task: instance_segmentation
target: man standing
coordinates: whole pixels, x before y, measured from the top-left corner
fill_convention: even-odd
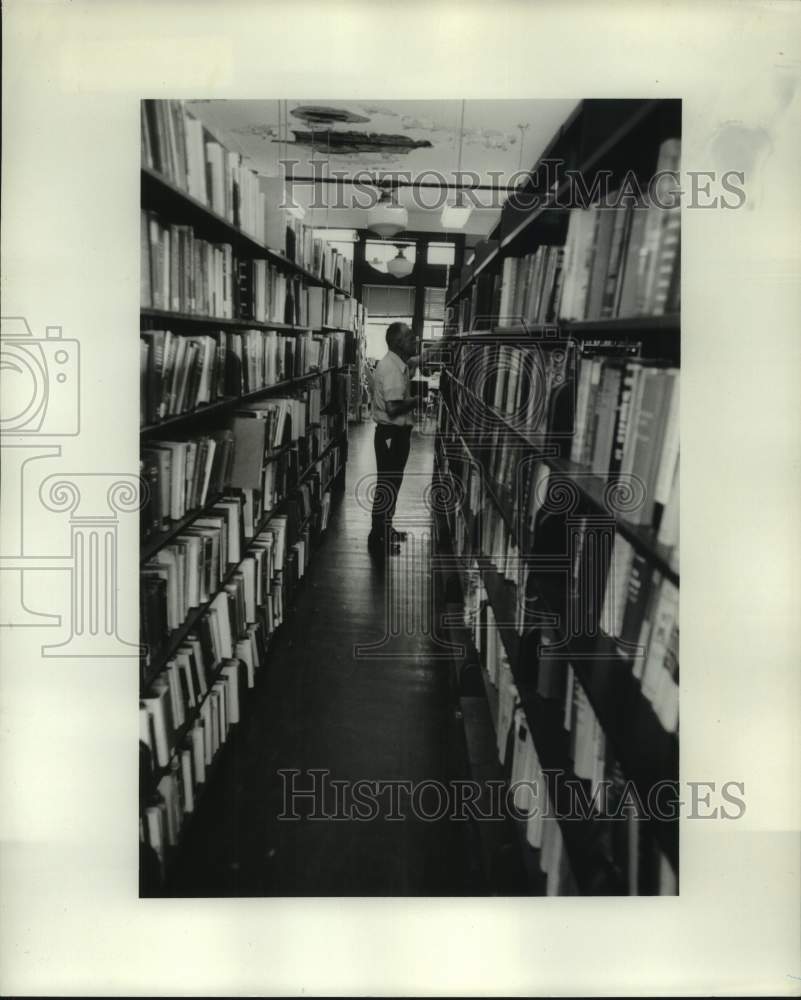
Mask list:
[[[419,360],[413,356],[415,343],[412,331],[406,323],[395,322],[389,326],[386,333],[388,352],[378,363],[373,376],[372,397],[372,412],[376,426],[374,439],[377,473],[372,515],[372,528],[368,540],[368,547],[374,555],[381,557],[387,553],[396,554],[401,550],[399,544],[406,536],[391,526],[409,452],[416,400],[410,394],[411,371]]]

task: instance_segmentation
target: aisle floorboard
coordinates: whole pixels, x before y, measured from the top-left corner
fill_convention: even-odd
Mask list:
[[[458,726],[450,700],[448,660],[436,657],[430,630],[421,627],[428,617],[430,594],[428,551],[419,539],[429,531],[425,496],[431,480],[432,436],[416,432],[395,522],[402,528],[411,517],[415,529],[402,556],[389,560],[384,571],[369,558],[365,542],[371,519],[364,500],[374,470],[373,425],[352,426],[345,494],[332,513],[330,526],[273,648],[269,671],[251,695],[248,711],[189,830],[169,887],[171,894],[183,896],[324,895],[461,895],[479,892],[468,827],[448,820],[430,822],[408,816],[402,820],[317,819],[279,820],[284,796],[278,769],[297,769],[297,787],[310,788],[309,769],[327,769],[332,780],[447,780],[460,776],[461,761]],[[397,615],[396,633],[368,655],[356,656],[355,647],[385,640],[388,594]]]

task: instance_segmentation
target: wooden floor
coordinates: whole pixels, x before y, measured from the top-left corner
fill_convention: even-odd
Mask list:
[[[289,616],[278,635],[268,673],[251,695],[247,712],[192,823],[169,883],[169,894],[185,896],[322,895],[461,895],[481,892],[470,831],[466,823],[447,820],[429,822],[409,816],[402,820],[376,819],[277,819],[283,808],[283,782],[277,771],[298,769],[297,787],[311,787],[310,769],[327,769],[332,780],[441,780],[463,776],[463,739],[450,692],[450,664],[431,634],[431,577],[427,537],[431,529],[428,506],[433,450],[431,437],[416,430],[395,520],[396,527],[411,531],[402,555],[377,566],[367,553],[366,539],[370,524],[369,501],[375,466],[372,424],[352,425],[346,488]],[[331,797],[325,808],[336,811]]]

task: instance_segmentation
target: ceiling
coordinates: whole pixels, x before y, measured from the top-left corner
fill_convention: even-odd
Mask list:
[[[350,177],[361,171],[380,172],[402,171],[433,184],[434,176],[419,177],[425,171],[436,171],[452,180],[459,160],[461,100],[346,101],[312,100],[216,100],[187,102],[191,111],[229,148],[240,152],[249,167],[269,177],[281,173],[279,161],[285,157],[296,161],[295,176],[307,176],[324,171],[339,171]],[[503,184],[521,167],[529,169],[578,102],[574,100],[465,100],[461,158],[461,171],[474,171],[482,184]],[[318,185],[318,205],[325,201],[326,207],[310,208],[312,188],[295,184],[293,189],[296,200],[307,207],[307,220],[318,226],[365,228],[366,209],[352,206],[353,185]],[[443,195],[435,188],[415,191],[401,187],[397,199],[409,209],[409,230],[443,231],[440,220]],[[500,201],[483,191],[481,208],[474,208],[467,227],[455,231],[486,235],[498,220]]]

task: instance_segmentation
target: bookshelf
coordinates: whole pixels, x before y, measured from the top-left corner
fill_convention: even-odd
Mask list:
[[[299,326],[285,323],[265,322],[232,318],[221,318],[209,316],[201,316],[169,310],[149,308],[141,308],[140,313],[142,319],[170,323],[176,325],[185,325],[190,324],[197,327],[220,326],[236,328],[251,328],[289,332],[306,331],[313,328],[306,326]],[[318,332],[334,332],[331,330],[319,329]]]
[[[301,385],[322,375],[346,370],[347,366],[342,365],[334,368],[311,372],[275,383],[252,392],[223,398],[207,405],[199,406],[193,410],[163,419],[155,423],[143,425],[140,429],[140,436],[145,437],[161,433],[162,430],[180,428],[203,421],[211,415],[217,416],[243,404],[257,401]]]
[[[351,364],[363,311],[351,296],[352,277],[348,265],[301,223],[279,209],[274,181],[257,178],[177,101],[143,102],[141,188],[142,226],[142,301],[140,310],[141,468],[144,485],[140,532],[140,617],[143,654],[140,664],[140,850],[143,872],[159,872],[140,887],[144,895],[160,894],[203,794],[219,770],[221,755],[235,735],[250,692],[269,671],[276,636],[325,532],[332,503],[345,489]],[[313,288],[318,292],[339,323],[314,322],[309,314]]]
[[[678,892],[679,832],[675,811],[652,808],[654,789],[676,789],[679,776],[678,687],[678,511],[679,453],[678,423],[681,340],[679,214],[637,198],[604,207],[572,197],[567,180],[542,186],[548,159],[580,172],[588,189],[605,176],[613,193],[627,176],[646,186],[653,174],[677,169],[682,129],[679,101],[583,101],[549,144],[522,190],[541,195],[534,206],[510,197],[495,229],[450,284],[435,446],[434,483],[451,501],[435,514],[437,555],[457,584],[496,739],[500,767],[510,787],[522,774],[542,788],[554,821],[516,819],[526,873],[523,893],[561,895],[674,894]],[[627,796],[650,805],[621,812]]]
[[[301,278],[310,286],[328,288],[336,293],[348,296],[352,293],[259,241],[236,225],[181,189],[154,169],[143,166],[141,170],[141,196],[142,204],[177,223],[193,226],[207,238],[220,242],[230,243],[244,257],[251,259],[266,259],[288,274]]]
[[[583,176],[585,189],[591,191],[598,175],[606,169],[617,179],[633,168],[644,174],[656,165],[655,156],[660,138],[681,134],[681,102],[673,100],[605,100],[590,99],[582,101],[545,149],[530,173],[530,179],[519,188],[519,198],[512,197],[503,208],[500,221],[487,239],[477,246],[473,261],[454,276],[446,297],[446,305],[452,306],[465,296],[482,275],[497,270],[499,263],[521,238],[558,204],[564,204],[571,191],[569,181],[563,179],[555,190],[543,187],[543,180],[551,175],[541,166],[549,161],[561,161],[565,171],[571,170]],[[535,204],[529,206],[526,202],[536,196]]]

